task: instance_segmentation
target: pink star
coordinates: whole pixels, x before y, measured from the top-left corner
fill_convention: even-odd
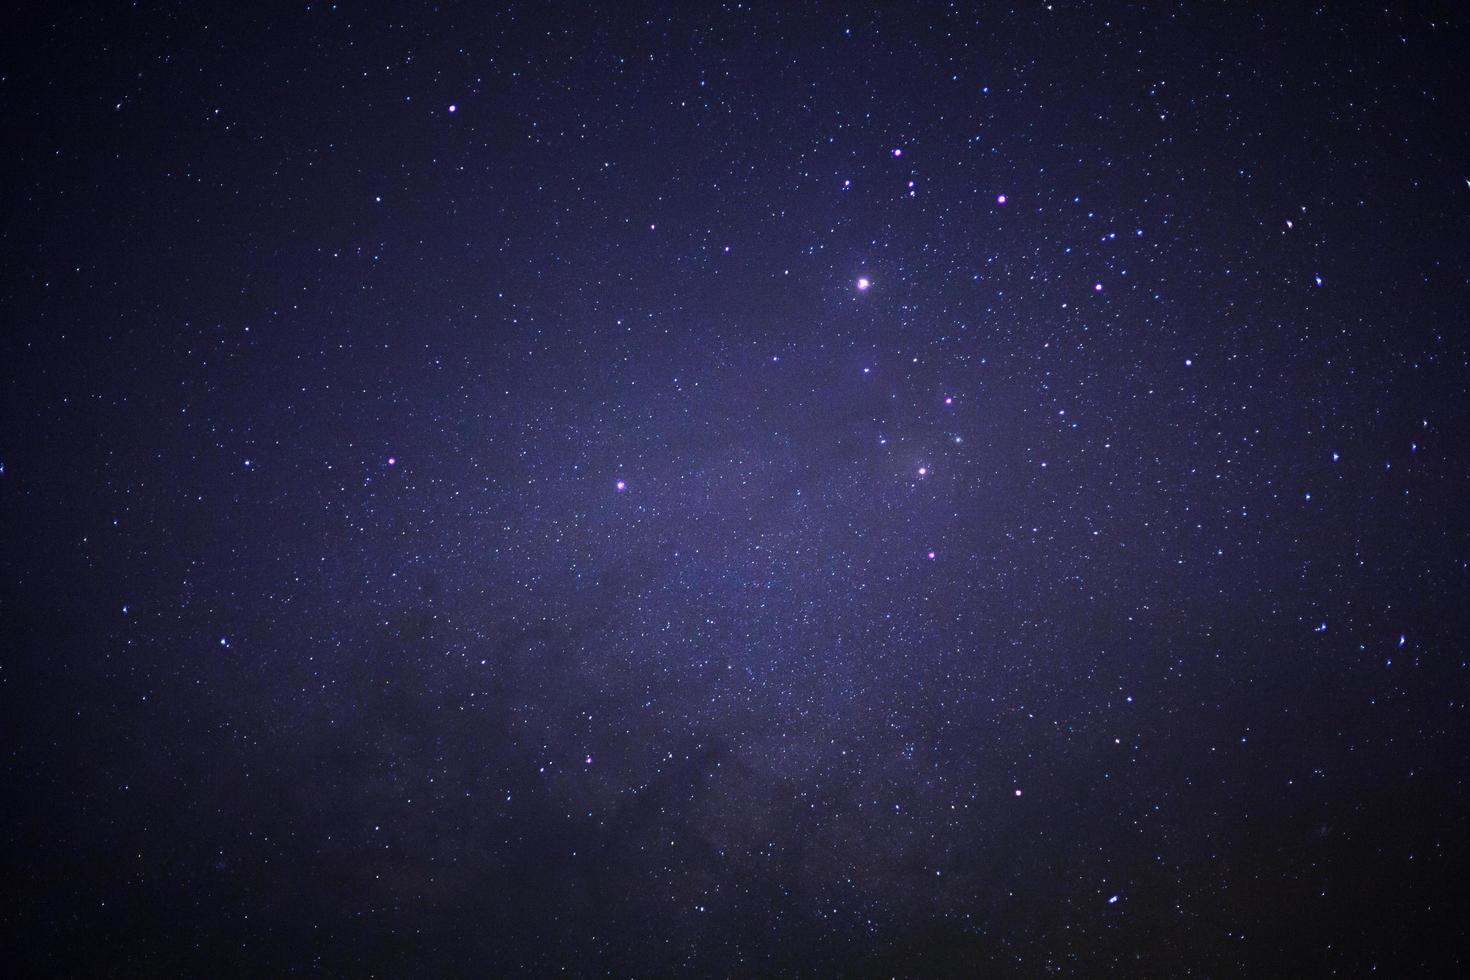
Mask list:
[[[620,492],[624,491],[626,488],[626,483],[622,480],[618,480],[616,483],[616,490]]]
[[[999,205],[1003,205],[1007,203],[1007,197],[1004,193],[997,195],[996,202]]]
[[[395,456],[390,456],[387,460],[387,465],[391,467],[392,466],[396,466],[397,461]]]
[[[871,285],[870,280],[865,277],[857,279],[856,286],[859,291],[865,291],[869,289]]]

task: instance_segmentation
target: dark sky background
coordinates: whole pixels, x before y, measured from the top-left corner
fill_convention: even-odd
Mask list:
[[[834,4],[792,3],[31,4],[6,14],[0,74],[0,786],[0,940],[7,975],[813,977],[1453,975],[1468,957],[1470,402],[1470,20],[1458,4]]]

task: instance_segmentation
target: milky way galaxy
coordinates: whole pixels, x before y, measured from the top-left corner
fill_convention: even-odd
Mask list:
[[[1466,837],[1470,216],[1467,17],[1408,6],[1057,3],[985,7],[895,4],[553,4],[39,5],[6,16],[0,382],[0,717],[4,717],[4,972],[16,976],[741,977],[1455,976],[1464,970]]]

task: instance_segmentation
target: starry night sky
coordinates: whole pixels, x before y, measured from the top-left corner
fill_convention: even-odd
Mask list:
[[[1468,959],[1470,403],[1470,19],[1456,5],[1080,3],[838,5],[794,2],[704,4],[59,4],[6,13],[0,74],[0,746],[0,941],[11,975],[812,977],[1450,975]]]

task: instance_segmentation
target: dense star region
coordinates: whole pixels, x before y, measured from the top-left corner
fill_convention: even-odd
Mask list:
[[[676,977],[1453,976],[1466,968],[1470,374],[1470,13],[1455,5],[1124,3],[788,3],[29,4],[3,18],[0,330],[0,959],[6,976]]]

